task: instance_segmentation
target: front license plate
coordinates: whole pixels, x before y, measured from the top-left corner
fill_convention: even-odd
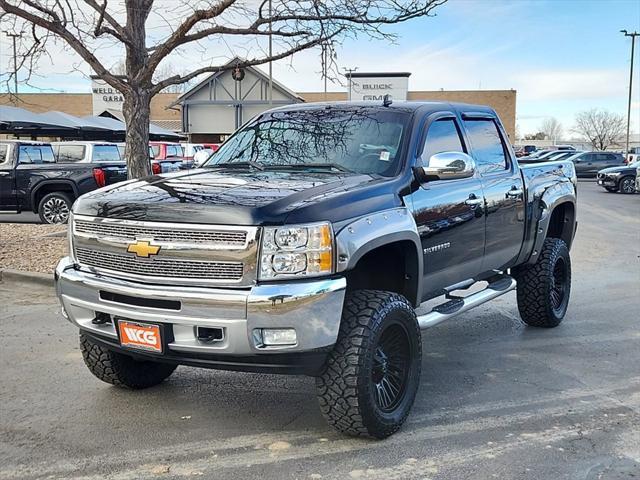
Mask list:
[[[120,340],[122,346],[136,349],[149,351],[158,353],[162,353],[162,343],[160,325],[134,322],[122,320],[118,320],[118,324]]]

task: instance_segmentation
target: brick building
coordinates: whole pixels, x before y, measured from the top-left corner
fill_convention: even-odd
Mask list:
[[[174,131],[190,133],[189,118],[180,101],[191,98],[188,108],[201,108],[207,105],[211,110],[207,113],[200,110],[193,118],[197,118],[201,125],[192,136],[194,141],[214,140],[233,132],[237,123],[243,123],[255,114],[268,108],[262,87],[256,90],[258,97],[252,100],[247,100],[244,114],[235,117],[235,122],[230,120],[227,127],[218,126],[218,120],[228,113],[223,110],[238,104],[236,99],[231,98],[224,101],[212,98],[207,100],[199,98],[203,88],[213,93],[211,85],[215,82],[206,80],[197,85],[201,88],[191,90],[182,95],[175,93],[161,93],[152,99],[151,112],[151,122],[163,128]],[[515,140],[516,90],[420,91],[408,90],[406,100],[413,101],[421,100],[450,101],[489,105],[499,113],[510,139]],[[38,113],[49,111],[59,111],[80,117],[92,115],[92,93],[27,93],[19,95],[18,103],[14,103],[8,94],[0,94],[0,105],[12,105]],[[274,106],[302,101],[307,102],[330,101],[347,101],[347,92],[328,92],[325,97],[324,92],[292,92],[278,82],[274,82]],[[217,130],[205,131],[207,123]]]

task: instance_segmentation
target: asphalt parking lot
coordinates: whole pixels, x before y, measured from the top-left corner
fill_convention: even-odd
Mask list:
[[[609,194],[589,181],[579,184],[579,228],[573,251],[573,290],[568,314],[562,326],[549,330],[526,327],[519,321],[514,292],[424,333],[422,384],[411,416],[401,432],[382,442],[341,437],[325,424],[317,406],[313,379],[211,371],[180,367],[165,384],[143,391],[125,391],[97,381],[83,365],[74,328],[57,314],[58,306],[51,289],[23,284],[0,284],[0,332],[4,341],[0,350],[0,479],[62,478],[127,479],[211,478],[220,479],[535,479],[640,479],[640,265],[640,195]]]

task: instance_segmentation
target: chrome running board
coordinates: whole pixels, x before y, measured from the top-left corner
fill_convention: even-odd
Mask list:
[[[436,306],[428,313],[417,317],[420,329],[424,329],[432,327],[440,323],[505,294],[516,288],[516,280],[512,277],[506,274],[501,274],[492,278],[485,289],[465,297],[453,297],[449,295],[450,300],[442,304]]]

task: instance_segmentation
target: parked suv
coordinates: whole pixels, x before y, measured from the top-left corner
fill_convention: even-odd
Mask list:
[[[396,432],[408,416],[420,382],[422,362],[421,331],[514,290],[520,315],[528,325],[547,328],[559,325],[568,309],[571,284],[570,249],[576,229],[576,178],[573,163],[566,161],[519,166],[497,113],[486,106],[430,102],[391,103],[387,97],[382,105],[368,103],[292,105],[262,113],[236,132],[200,170],[146,178],[83,196],[73,207],[70,256],[60,261],[54,276],[63,313],[80,331],[80,344],[86,366],[98,379],[121,387],[144,388],[161,383],[181,364],[208,368],[315,375],[320,409],[330,424],[346,434],[384,438]],[[438,296],[443,298],[432,310],[418,316],[413,308]]]
[[[607,152],[582,152],[566,158],[574,163],[577,175],[580,176],[596,176],[598,171],[607,167],[620,166],[624,164],[624,159],[623,154]]]
[[[95,162],[92,155],[93,147],[88,142],[70,143],[70,148],[56,146],[55,150],[50,143],[15,140],[0,140],[0,210],[13,212],[32,211],[39,214],[41,221],[45,223],[66,223],[73,202],[79,195],[126,179],[126,169],[120,160]],[[58,150],[59,158],[53,152]]]

